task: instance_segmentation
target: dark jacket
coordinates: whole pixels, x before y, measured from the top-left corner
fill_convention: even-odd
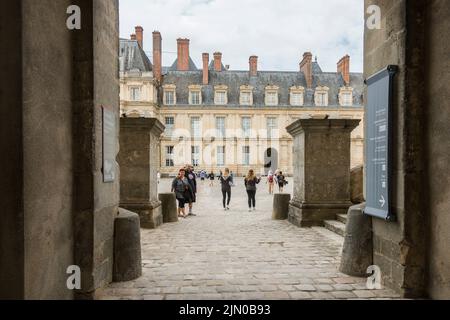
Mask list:
[[[257,189],[256,185],[260,183],[261,179],[256,178],[251,180],[249,180],[246,178],[245,178],[244,182],[247,191],[256,191]]]
[[[182,199],[189,200],[192,195],[192,189],[190,184],[187,178],[186,177],[182,179],[176,178],[175,178],[172,183],[172,191],[175,192],[177,200],[178,199]]]
[[[191,171],[187,171],[186,174],[186,176],[188,180],[194,194],[197,193],[197,184],[196,177],[195,173]]]
[[[231,191],[231,187],[233,184],[233,178],[234,177],[230,176],[225,177],[223,176],[219,178],[222,187],[222,191]]]

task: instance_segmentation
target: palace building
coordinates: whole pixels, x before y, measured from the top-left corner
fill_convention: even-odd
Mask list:
[[[136,33],[129,39],[120,39],[121,116],[126,117],[156,117],[167,127],[160,141],[161,171],[162,175],[174,175],[183,164],[191,163],[198,169],[217,172],[227,167],[238,175],[243,175],[252,167],[258,174],[265,174],[270,170],[280,169],[288,175],[293,173],[292,155],[293,151],[292,137],[288,134],[285,128],[296,120],[304,118],[332,118],[361,119],[361,124],[352,134],[352,144],[351,167],[363,165],[363,119],[364,115],[363,100],[363,74],[350,72],[350,59],[348,55],[339,60],[336,72],[324,72],[311,53],[304,53],[297,72],[258,70],[258,56],[250,56],[248,70],[231,70],[229,66],[224,65],[222,53],[202,53],[202,68],[197,67],[190,56],[188,39],[177,39],[177,59],[168,67],[162,67],[162,38],[159,32],[153,32],[153,64],[143,50],[144,35],[142,27],[136,27]]]

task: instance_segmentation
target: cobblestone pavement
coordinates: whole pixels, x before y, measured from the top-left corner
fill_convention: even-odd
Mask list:
[[[399,297],[388,289],[372,291],[366,289],[366,279],[346,276],[338,271],[339,261],[343,242],[343,238],[323,228],[298,228],[285,221],[271,221],[272,196],[268,194],[266,185],[262,182],[257,195],[257,212],[248,212],[246,195],[241,178],[233,189],[231,210],[226,212],[222,209],[220,189],[216,181],[215,187],[210,188],[206,182],[199,187],[198,201],[193,212],[199,215],[182,220],[177,223],[166,224],[155,230],[142,230],[143,276],[135,281],[120,283],[114,283],[99,293],[98,299],[201,300],[253,300],[266,299],[270,300],[289,299],[390,299]],[[169,191],[170,180],[162,180],[160,187],[161,192]],[[287,192],[291,192],[291,186]]]

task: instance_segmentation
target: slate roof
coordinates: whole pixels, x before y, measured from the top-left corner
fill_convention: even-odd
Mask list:
[[[202,85],[202,71],[169,71],[164,75],[162,84],[176,84],[177,105],[183,106],[188,105],[189,91],[188,86],[190,85],[202,85],[202,104],[212,106],[214,105],[214,85],[225,85],[228,86],[228,106],[239,107],[240,88],[242,85],[249,85],[253,87],[253,106],[262,107],[265,106],[265,89],[268,85],[275,85],[279,87],[279,103],[278,106],[282,107],[302,108],[300,107],[291,106],[289,100],[290,89],[292,86],[303,86],[305,88],[307,87],[306,80],[303,73],[301,72],[258,71],[258,76],[251,78],[248,71],[222,71],[222,72],[209,71],[209,85]],[[338,93],[339,94],[339,89],[345,85],[342,75],[336,72],[323,72],[317,62],[313,63],[313,88],[305,91],[304,107],[314,106],[314,92],[316,91],[313,89],[320,85],[329,87],[329,107],[339,107]],[[362,94],[363,94],[363,76],[362,73],[351,73],[350,79],[351,78],[350,86],[354,89],[354,107],[361,107],[363,103]]]
[[[134,71],[147,72],[152,71],[152,65],[149,59],[142,48],[140,47],[139,43],[135,40],[124,39],[120,39],[119,57],[120,65],[120,72]]]
[[[195,64],[191,58],[190,56],[189,59],[189,71],[196,71],[198,70]],[[176,59],[172,65],[168,70],[169,71],[176,71],[177,69],[178,59]]]

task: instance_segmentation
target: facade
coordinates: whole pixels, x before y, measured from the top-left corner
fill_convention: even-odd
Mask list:
[[[189,39],[178,39],[178,57],[170,67],[162,67],[161,58],[162,39],[159,32],[153,32],[153,51],[154,61],[152,65],[141,48],[142,33],[139,40],[132,34],[132,40],[121,39],[121,114],[128,117],[156,117],[167,127],[161,139],[161,174],[174,175],[183,164],[190,163],[197,168],[217,173],[227,167],[238,175],[243,175],[251,168],[263,176],[270,170],[280,169],[288,175],[293,173],[292,156],[293,142],[285,128],[298,119],[330,117],[328,118],[363,119],[363,75],[358,73],[350,73],[350,56],[345,56],[338,63],[337,72],[323,72],[310,52],[304,53],[298,72],[258,71],[258,56],[249,57],[249,70],[234,71],[223,65],[221,53],[215,52],[211,60],[208,52],[202,55],[202,68],[198,69],[189,54]],[[351,168],[363,164],[363,120],[352,136]],[[137,34],[142,30],[137,26]]]

